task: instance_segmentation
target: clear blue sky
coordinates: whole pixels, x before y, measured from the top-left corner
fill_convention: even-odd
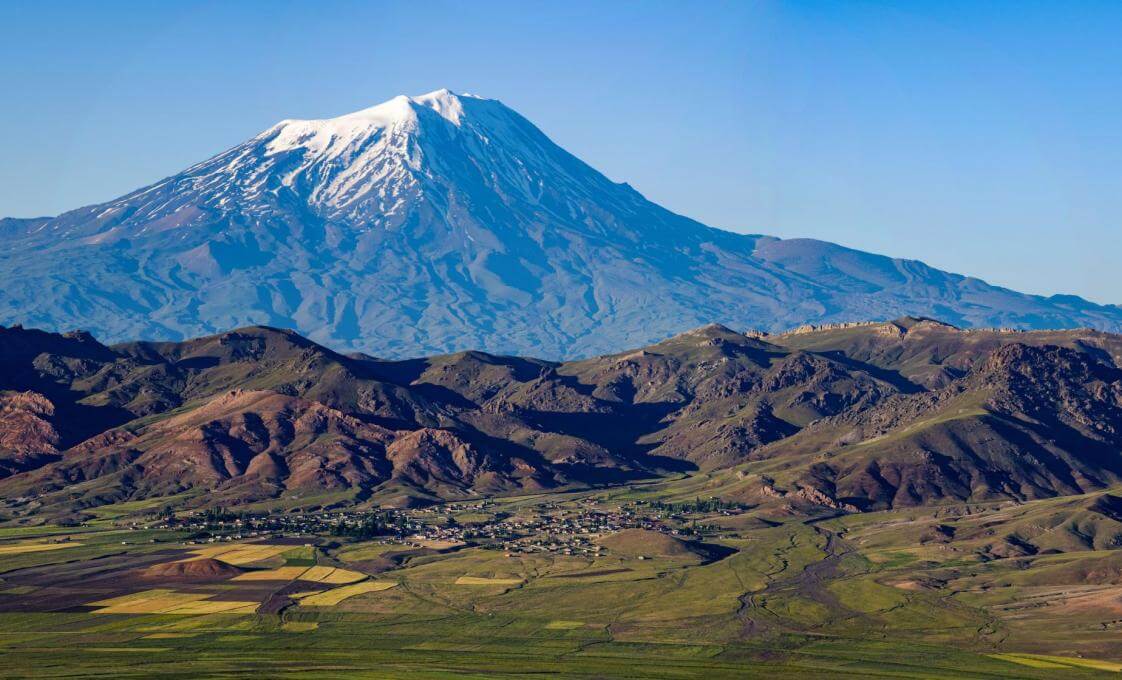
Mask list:
[[[115,197],[229,147],[283,118],[335,116],[403,94],[418,94],[442,87],[498,98],[527,116],[559,143],[618,181],[628,181],[658,203],[712,225],[740,231],[820,238],[881,253],[912,258],[1030,292],[1080,294],[1097,301],[1122,304],[1122,2],[564,2],[16,2],[0,0],[0,216],[50,214]]]

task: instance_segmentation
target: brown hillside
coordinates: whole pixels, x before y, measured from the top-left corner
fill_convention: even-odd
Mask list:
[[[617,554],[635,557],[704,558],[705,552],[700,545],[690,543],[657,531],[634,528],[626,529],[599,539],[598,544]]]
[[[156,564],[145,569],[142,574],[144,578],[159,579],[209,581],[225,580],[239,575],[245,571],[238,567],[212,558],[202,558],[194,560]]]
[[[106,347],[84,334],[57,335],[19,328],[0,329],[0,390],[22,395],[0,437],[9,443],[8,465],[0,465],[0,500],[14,516],[31,511],[16,499],[35,496],[38,508],[61,513],[117,501],[179,494],[195,505],[325,497],[411,504],[487,495],[624,483],[665,474],[736,470],[739,487],[724,493],[846,510],[958,501],[1025,500],[1103,489],[1122,480],[1122,336],[1098,332],[966,330],[922,318],[811,329],[773,336],[747,335],[719,325],[706,326],[637,350],[563,363],[470,352],[398,362],[338,354],[288,331],[258,326],[179,343],[135,343]],[[44,455],[25,456],[27,446],[44,449]]]

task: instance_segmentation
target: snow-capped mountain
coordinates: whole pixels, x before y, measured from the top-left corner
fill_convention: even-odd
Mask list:
[[[967,326],[1062,327],[1085,326],[1122,331],[1122,309],[1067,296],[1028,296],[928,267],[920,262],[889,259],[818,241],[740,235],[708,227],[654,205],[627,184],[617,184],[559,147],[523,117],[495,100],[441,90],[417,97],[400,96],[372,108],[327,120],[286,120],[222,154],[121,198],[47,219],[0,220],[0,321],[59,330],[86,328],[104,339],[181,338],[258,323],[291,328],[331,346],[390,357],[470,348],[568,358],[647,343],[708,322],[776,330],[806,323],[927,315]]]

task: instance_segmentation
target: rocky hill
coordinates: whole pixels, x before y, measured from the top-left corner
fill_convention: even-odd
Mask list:
[[[195,505],[274,502],[311,508],[360,503],[408,505],[457,498],[614,484],[671,474],[708,474],[731,482],[720,492],[749,502],[780,498],[799,504],[855,510],[937,503],[943,500],[1029,499],[1101,489],[1122,480],[1122,336],[1093,331],[1011,333],[998,330],[962,330],[932,320],[905,318],[893,322],[799,331],[775,336],[739,333],[719,325],[705,326],[639,350],[564,363],[470,352],[401,361],[338,354],[291,332],[258,326],[179,343],[138,342],[107,346],[84,334],[58,335],[20,328],[0,328],[0,495],[14,514],[49,508],[71,511],[116,501],[168,496]]]

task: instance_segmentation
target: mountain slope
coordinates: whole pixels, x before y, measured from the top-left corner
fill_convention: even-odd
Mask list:
[[[797,470],[798,482],[862,509],[923,505],[945,501],[1026,500],[1089,492],[1122,482],[1122,370],[1076,350],[1056,346],[1034,347],[1014,342],[992,351],[972,373],[940,390],[893,397],[866,411],[824,419],[783,441],[751,454],[753,458],[782,460],[789,469]]]
[[[470,352],[399,361],[340,355],[288,331],[257,327],[176,343],[129,343],[106,347],[85,334],[64,336],[16,328],[0,331],[0,506],[10,513],[68,512],[115,501],[184,493],[181,502],[199,505],[274,502],[304,507],[346,504],[414,504],[479,496],[619,484],[670,474],[692,474],[706,493],[744,502],[851,510],[934,504],[950,501],[1026,500],[1100,490],[1122,482],[1122,336],[1090,331],[1007,332],[959,329],[931,320],[904,318],[891,322],[754,337],[711,324],[634,351],[564,363]]]
[[[741,235],[713,229],[659,207],[625,184],[616,184],[559,147],[528,121],[497,101],[442,90],[415,98],[401,97],[363,111],[328,120],[288,120],[207,161],[124,197],[48,219],[0,221],[0,321],[61,330],[85,328],[110,342],[132,338],[179,339],[258,323],[290,328],[336,349],[399,357],[472,348],[553,358],[583,356],[647,343],[714,320],[732,327],[783,330],[803,323],[912,315],[936,316],[961,326],[1088,327],[1122,331],[1122,309],[1067,297],[1027,296],[913,262],[886,258],[815,241]]]

